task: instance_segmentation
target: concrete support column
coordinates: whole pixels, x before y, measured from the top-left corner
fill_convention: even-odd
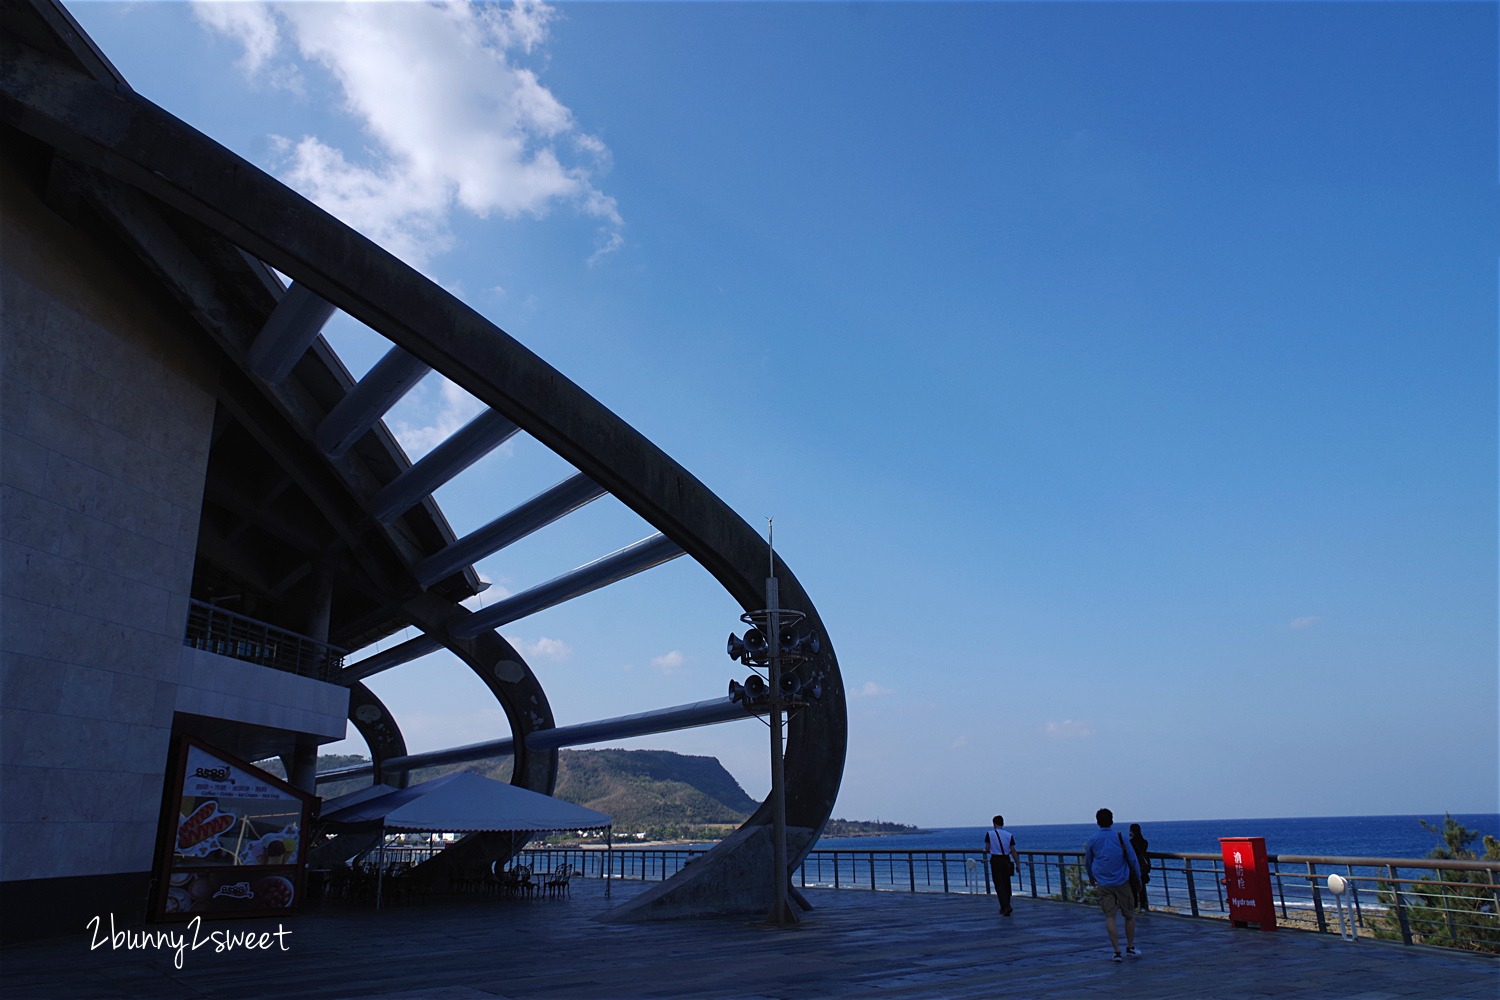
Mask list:
[[[313,589],[303,633],[320,642],[327,643],[329,635],[333,587],[331,578],[324,570],[316,570],[313,582]],[[299,739],[292,755],[281,755],[289,783],[302,790],[316,793],[316,779],[318,744],[306,739]]]
[[[328,643],[330,626],[333,589],[331,578],[324,570],[317,570],[314,577],[312,596],[305,625],[303,631],[305,635],[323,643]]]
[[[287,767],[288,779],[293,786],[306,792],[316,793],[316,775],[318,751],[318,744],[309,740],[299,740],[289,761],[283,756],[284,763]]]

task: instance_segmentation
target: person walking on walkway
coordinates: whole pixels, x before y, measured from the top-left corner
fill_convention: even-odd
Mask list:
[[[985,834],[985,848],[998,898],[1001,916],[1009,916],[1012,912],[1012,878],[1019,861],[1013,835],[1004,829],[1004,817],[996,814],[992,819],[992,829]]]
[[[1116,918],[1117,911],[1123,911],[1127,946],[1125,954],[1131,957],[1139,957],[1141,953],[1134,946],[1135,927],[1134,894],[1130,884],[1133,874],[1137,879],[1141,874],[1135,852],[1127,845],[1123,836],[1112,829],[1113,817],[1110,809],[1099,809],[1095,819],[1100,829],[1087,841],[1084,863],[1090,884],[1097,887],[1099,902],[1105,916],[1108,935],[1114,951],[1113,961],[1122,962]]]
[[[1150,876],[1150,862],[1147,855],[1149,843],[1143,835],[1140,824],[1130,824],[1129,829],[1130,833],[1129,842],[1136,855],[1140,876],[1139,880],[1134,887],[1138,889],[1136,904],[1137,909],[1145,911],[1149,909],[1146,886],[1149,882]]]

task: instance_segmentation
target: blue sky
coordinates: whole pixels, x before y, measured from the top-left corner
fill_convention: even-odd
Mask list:
[[[1497,810],[1496,541],[1496,9],[1493,4],[577,4],[471,8],[378,4],[228,5],[73,3],[69,8],[139,91],[365,230],[465,299],[642,430],[755,524],[774,514],[779,548],[817,601],[849,682],[851,743],[839,815],[931,824],[1086,822],[1101,803],[1139,820]],[[528,651],[563,724],[717,696],[734,672],[721,647],[738,611],[704,571],[682,560],[502,630]],[[415,750],[507,735],[480,686],[444,653],[377,678]],[[650,533],[650,528],[608,498],[480,565],[499,593],[522,589]],[[438,495],[457,531],[473,527],[567,474],[561,462],[523,436],[467,472]],[[754,796],[767,788],[764,728],[750,722],[630,742],[720,757]],[[478,408],[433,377],[389,418],[414,455]],[[379,337],[340,317],[328,334],[356,373],[384,350]]]

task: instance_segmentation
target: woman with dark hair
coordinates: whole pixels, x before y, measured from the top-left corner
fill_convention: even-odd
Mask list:
[[[1129,840],[1138,860],[1140,873],[1139,892],[1136,898],[1136,908],[1142,910],[1149,910],[1149,905],[1146,893],[1146,885],[1149,881],[1150,875],[1150,864],[1147,857],[1148,843],[1147,839],[1143,836],[1140,825],[1135,823],[1129,825],[1130,836]]]

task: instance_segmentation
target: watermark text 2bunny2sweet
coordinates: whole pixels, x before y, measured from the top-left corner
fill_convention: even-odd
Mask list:
[[[286,940],[292,932],[284,929],[279,922],[276,931],[242,931],[218,930],[202,934],[202,917],[193,917],[181,930],[116,930],[114,913],[109,913],[109,933],[102,933],[103,922],[100,916],[93,917],[86,926],[91,933],[90,952],[106,945],[113,950],[166,950],[174,952],[174,966],[180,970],[183,966],[184,954],[212,944],[214,952],[272,950],[274,944],[282,952],[290,951]]]

